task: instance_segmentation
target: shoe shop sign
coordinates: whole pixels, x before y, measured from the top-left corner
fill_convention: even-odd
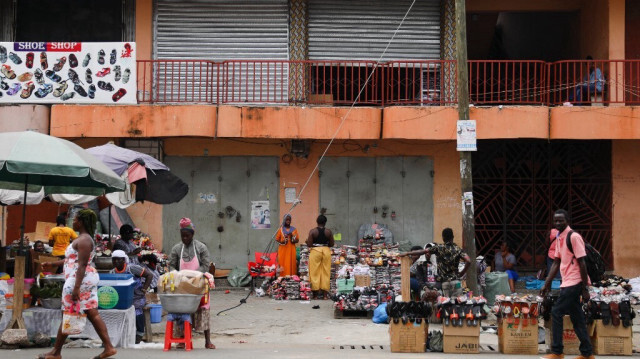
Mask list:
[[[134,42],[113,42],[97,43],[75,42],[0,42],[0,103],[18,104],[23,103],[71,103],[94,104],[136,104],[137,83],[136,78],[136,47]]]

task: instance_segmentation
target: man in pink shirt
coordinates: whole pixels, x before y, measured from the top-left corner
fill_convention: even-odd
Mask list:
[[[554,225],[559,233],[557,238],[553,264],[540,294],[544,297],[548,293],[553,279],[560,269],[562,278],[561,291],[558,299],[552,309],[552,318],[553,322],[552,331],[553,335],[551,349],[551,353],[541,358],[548,359],[564,359],[563,348],[563,317],[566,313],[570,316],[576,335],[580,341],[580,350],[581,354],[577,359],[594,359],[591,342],[587,331],[581,299],[585,304],[590,298],[588,289],[589,281],[585,260],[586,254],[584,242],[580,235],[572,231],[568,225],[569,217],[565,210],[559,209],[554,214]],[[567,235],[572,245],[573,252],[567,246]]]

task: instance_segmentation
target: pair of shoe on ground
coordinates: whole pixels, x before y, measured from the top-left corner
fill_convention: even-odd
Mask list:
[[[551,353],[544,356],[541,356],[540,359],[564,359],[564,354],[557,354]],[[586,356],[580,355],[575,358],[576,359],[595,359],[595,357],[594,355]]]

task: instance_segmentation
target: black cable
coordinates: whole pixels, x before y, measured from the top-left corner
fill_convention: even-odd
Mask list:
[[[252,276],[251,284],[251,289],[244,298],[240,300],[240,303],[232,307],[223,310],[217,313],[216,316],[219,316],[221,313],[232,310],[239,307],[243,304],[246,304],[248,298],[255,290],[255,277]],[[279,232],[282,225],[280,225],[278,229],[275,233],[273,237],[269,240],[266,248],[265,249],[264,254],[268,254],[272,250],[272,246],[275,241],[275,235]],[[262,267],[265,261],[265,257],[264,255],[260,257],[260,261],[256,264],[260,267]]]

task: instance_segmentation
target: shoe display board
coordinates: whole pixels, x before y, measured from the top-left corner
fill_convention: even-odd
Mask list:
[[[424,353],[426,349],[426,342],[428,335],[428,327],[427,320],[415,321],[406,321],[406,324],[401,320],[397,322],[391,321],[389,325],[390,343],[390,350],[394,353]]]
[[[594,354],[599,355],[620,355],[631,356],[633,351],[632,339],[633,335],[631,326],[627,327],[621,326],[605,325],[602,320],[595,320],[595,330],[592,339],[594,350]]]
[[[534,355],[538,354],[538,325],[525,325],[524,321],[514,322],[510,322],[506,320],[501,320],[498,324],[498,341],[499,351],[504,354],[517,354],[526,355],[524,354]]]
[[[136,46],[135,42],[0,42],[0,103],[22,104],[35,103],[128,104],[137,104]]]
[[[479,347],[480,323],[475,326],[470,326],[465,323],[461,326],[443,325],[443,353],[462,354],[474,354],[479,353]]]
[[[579,346],[580,342],[575,333],[570,317],[566,314],[563,319],[563,337],[564,355],[580,355]],[[548,320],[550,321],[545,321],[545,342],[548,348],[546,352],[550,352],[552,340],[552,320]],[[587,325],[587,331],[590,337],[593,334],[595,326],[593,325]]]

